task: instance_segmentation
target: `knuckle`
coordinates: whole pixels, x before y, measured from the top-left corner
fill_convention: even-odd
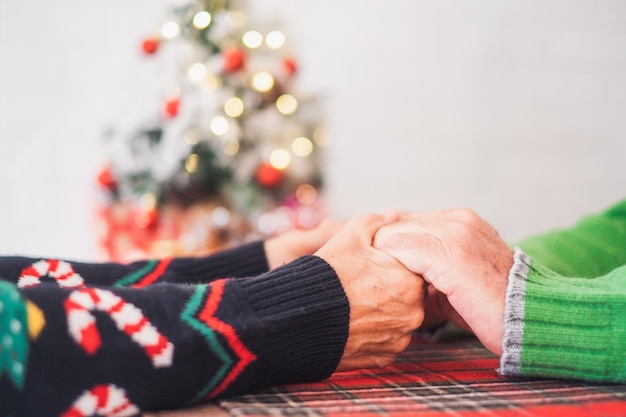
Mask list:
[[[409,317],[409,326],[411,330],[411,331],[416,329],[420,327],[423,322],[424,318],[424,314],[423,309],[421,306],[417,308],[414,308],[413,312]]]
[[[395,347],[396,349],[394,352],[398,354],[404,351],[409,345],[411,341],[411,334],[409,333],[398,340]]]
[[[464,222],[470,223],[471,224],[476,222],[479,218],[478,214],[473,210],[469,208],[460,208],[455,210],[455,214],[458,219]]]

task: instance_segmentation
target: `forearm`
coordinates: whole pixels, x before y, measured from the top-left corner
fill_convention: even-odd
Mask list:
[[[266,272],[268,268],[263,242],[258,241],[233,249],[223,251],[209,256],[138,261],[129,264],[111,263],[92,263],[65,261],[56,259],[17,257],[0,257],[0,277],[15,283],[22,288],[48,281],[56,281],[59,286],[69,288],[86,285],[125,287],[142,287],[156,283],[206,283],[218,278],[254,276]]]
[[[623,313],[626,309],[626,266],[618,268],[605,275],[590,279],[586,278],[565,277],[547,268],[518,250],[514,266],[511,271],[506,299],[505,326],[501,372],[507,375],[522,375],[558,377],[619,382],[626,381],[626,360],[623,353],[626,348],[626,319]]]
[[[246,392],[272,384],[322,379],[334,371],[342,355],[348,332],[349,306],[341,285],[331,267],[319,257],[307,256],[258,277],[214,281],[208,284],[194,285],[169,283],[141,288],[84,287],[65,289],[53,283],[45,283],[20,290],[18,294],[42,312],[45,321],[41,330],[32,335],[20,365],[26,370],[21,379],[17,376],[0,378],[0,415],[60,415],[78,405],[80,397],[101,395],[104,390],[138,409],[150,410],[180,407],[211,398]],[[18,327],[29,327],[29,319],[23,319]],[[0,289],[0,296],[10,296],[7,291]],[[97,414],[100,409],[92,409],[88,414]]]

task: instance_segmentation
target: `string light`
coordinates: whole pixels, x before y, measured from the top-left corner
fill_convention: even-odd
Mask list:
[[[161,32],[164,38],[169,39],[171,39],[177,36],[180,32],[180,28],[178,24],[176,22],[172,21],[167,21],[169,22],[164,23],[161,29]]]
[[[312,153],[313,149],[313,144],[311,140],[305,137],[297,137],[292,143],[292,150],[295,155],[302,157],[308,156]]]
[[[196,29],[201,30],[206,28],[211,24],[212,18],[211,14],[209,12],[205,11],[200,11],[194,16],[192,24]]]
[[[227,139],[229,140],[224,140],[222,143],[222,152],[227,156],[233,156],[237,154],[239,152],[240,146],[239,140],[235,139]]]
[[[296,98],[289,94],[283,94],[278,98],[276,102],[276,106],[279,112],[285,115],[289,115],[294,114],[298,107],[298,102]]]
[[[296,217],[298,224],[305,229],[309,229],[315,227],[319,222],[319,214],[313,208],[309,207],[303,207],[298,210]]]
[[[143,194],[142,194],[139,200],[139,204],[140,208],[146,211],[153,210],[156,206],[157,203],[155,195],[151,193],[145,193]]]
[[[266,92],[272,89],[274,85],[274,78],[269,72],[265,71],[260,71],[254,75],[252,81],[252,85],[254,89],[260,92]]]
[[[185,142],[190,145],[194,145],[198,143],[200,139],[201,135],[200,129],[199,128],[195,126],[191,126],[185,130],[184,135]]]
[[[288,214],[287,210],[279,208],[262,214],[259,218],[257,223],[258,229],[262,234],[271,235],[275,233],[288,230],[292,226],[289,214]]]
[[[275,50],[280,48],[284,45],[285,41],[285,36],[282,32],[278,31],[273,31],[269,33],[268,33],[265,40],[266,44],[270,49],[274,49]]]
[[[252,30],[245,33],[242,38],[242,41],[245,46],[250,49],[255,49],[261,46],[263,42],[263,35],[257,31]]]
[[[206,91],[215,91],[221,87],[222,83],[221,79],[217,76],[212,74],[205,76],[203,80],[202,79],[201,87]]]
[[[226,134],[229,128],[229,121],[224,117],[220,115],[213,117],[210,123],[210,128],[213,133],[218,136],[222,136],[222,135]]]
[[[219,206],[212,210],[211,218],[215,226],[219,228],[225,228],[230,221],[231,215],[227,208]]]
[[[228,99],[224,105],[224,111],[229,117],[236,118],[242,115],[244,108],[244,102],[238,97],[232,97]]]
[[[202,63],[194,63],[188,70],[187,75],[190,81],[198,83],[204,80],[207,74],[207,70],[206,66]]]
[[[291,162],[291,158],[289,152],[284,149],[276,149],[271,153],[270,158],[270,163],[274,168],[279,170],[283,170],[288,167]]]
[[[301,204],[305,205],[309,205],[314,203],[317,198],[318,193],[315,187],[309,184],[301,184],[296,190],[296,198]]]
[[[315,142],[316,143],[320,146],[325,146],[326,144],[326,138],[324,128],[320,126],[315,129],[313,133],[313,138]]]
[[[258,220],[257,227],[260,232],[265,235],[272,235],[277,231],[279,222],[276,215],[270,212],[268,212],[261,215]]]
[[[198,168],[199,162],[199,156],[196,154],[190,154],[186,160],[185,164],[185,168],[187,172],[192,173],[196,172]]]
[[[245,24],[247,19],[246,15],[247,14],[242,11],[238,10],[231,10],[226,13],[225,18],[225,19],[231,26],[236,27],[241,27]]]

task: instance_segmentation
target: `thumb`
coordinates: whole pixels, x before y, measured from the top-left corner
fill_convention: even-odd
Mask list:
[[[427,301],[425,305],[425,317],[422,326],[427,329],[438,325],[446,321],[450,322],[460,329],[472,332],[469,326],[465,321],[451,305],[446,295],[440,292],[433,286],[429,286]]]

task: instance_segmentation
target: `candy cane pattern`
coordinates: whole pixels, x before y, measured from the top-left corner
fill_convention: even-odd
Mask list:
[[[83,393],[66,412],[62,414],[62,417],[84,417],[98,415],[109,417],[126,417],[139,415],[140,409],[129,401],[124,390],[112,384],[110,385],[99,385]]]
[[[17,284],[18,288],[24,288],[36,286],[41,283],[41,278],[48,275],[55,279],[59,286],[66,288],[74,288],[84,286],[84,281],[82,277],[74,271],[72,265],[67,262],[58,260],[40,260],[22,270]]]
[[[73,291],[65,301],[65,307],[70,335],[89,354],[94,354],[99,348],[101,344],[100,336],[95,322],[95,318],[90,311],[97,310],[107,313],[114,321],[118,329],[126,333],[133,341],[142,346],[152,362],[154,367],[162,367],[171,366],[174,347],[146,318],[138,308],[124,300],[110,291],[96,288],[83,288]]]

